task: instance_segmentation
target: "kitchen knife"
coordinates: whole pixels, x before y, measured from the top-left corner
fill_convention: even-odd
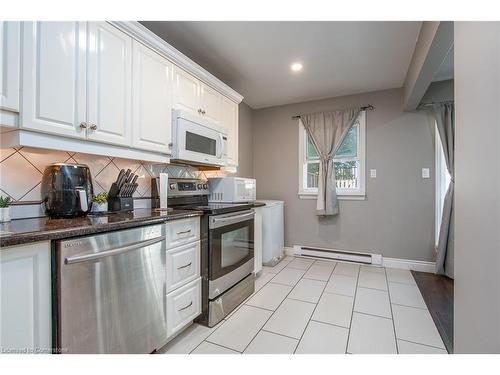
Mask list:
[[[131,173],[131,169],[127,169],[127,170],[124,177],[121,182],[119,186],[118,186],[120,190],[121,190],[121,189],[126,182]]]
[[[117,178],[115,182],[117,185],[118,186],[122,178],[125,174],[125,169],[121,169]]]
[[[134,173],[131,173],[127,179],[126,183],[131,183],[131,182],[135,175]]]
[[[120,191],[119,186],[121,182],[125,175],[125,170],[123,169],[122,168],[115,182],[112,184],[108,193],[108,195],[110,198],[118,196]]]

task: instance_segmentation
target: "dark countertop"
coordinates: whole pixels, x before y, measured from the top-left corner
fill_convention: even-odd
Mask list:
[[[85,235],[100,233],[109,231],[159,223],[167,221],[192,217],[201,216],[203,212],[194,210],[182,210],[156,211],[155,209],[145,208],[123,213],[113,213],[102,215],[89,215],[85,217],[52,219],[47,217],[26,219],[19,219],[0,224],[0,247],[16,245],[41,241],[54,240]]]

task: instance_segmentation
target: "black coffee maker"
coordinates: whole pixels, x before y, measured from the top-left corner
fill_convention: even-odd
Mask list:
[[[84,216],[90,211],[92,203],[93,190],[90,170],[87,165],[64,163],[57,163],[49,165],[45,168],[41,184],[42,198],[44,199],[47,215],[51,217],[71,217]]]

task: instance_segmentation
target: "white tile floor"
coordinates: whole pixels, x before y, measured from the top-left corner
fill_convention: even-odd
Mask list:
[[[163,348],[161,353],[226,354],[246,353],[261,354],[381,353],[422,354],[446,354],[446,350],[415,282],[409,271],[299,258],[287,257],[274,267],[264,267],[263,272],[256,280],[256,292],[213,329],[193,324]]]

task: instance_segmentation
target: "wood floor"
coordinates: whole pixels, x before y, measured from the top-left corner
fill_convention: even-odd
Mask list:
[[[449,353],[453,353],[453,299],[454,285],[453,280],[444,276],[421,272],[411,271],[414,277],[431,315],[437,327],[443,341]]]

